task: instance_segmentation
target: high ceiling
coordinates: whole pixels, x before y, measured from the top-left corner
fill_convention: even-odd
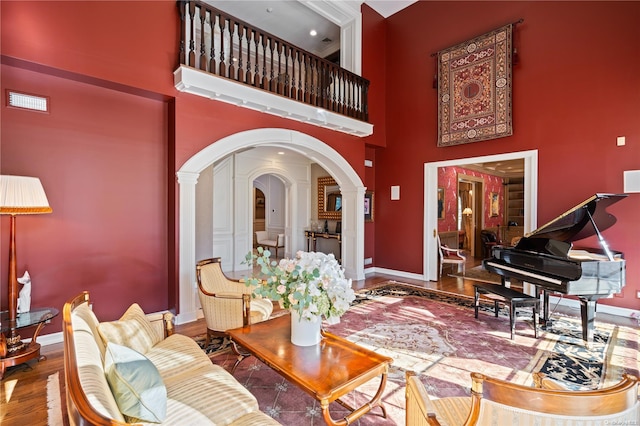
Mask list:
[[[340,27],[315,12],[302,2],[293,0],[208,0],[207,3],[229,14],[321,57],[326,57],[340,49]],[[385,18],[413,3],[413,0],[366,0],[365,2]],[[309,35],[312,29],[318,33],[314,36]]]
[[[206,2],[227,13],[321,57],[326,57],[340,49],[340,28],[305,5],[303,1],[289,0],[210,0]],[[524,162],[520,160],[515,160],[469,165],[464,167],[503,177],[522,177],[524,173]],[[416,0],[364,0],[365,3],[386,18],[412,4]],[[316,36],[309,35],[312,29],[318,32]]]

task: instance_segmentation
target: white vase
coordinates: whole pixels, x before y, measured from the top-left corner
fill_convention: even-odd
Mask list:
[[[320,343],[321,339],[321,327],[322,323],[321,318],[316,318],[316,322],[303,319],[301,319],[297,311],[291,309],[291,341],[294,345],[301,346],[311,346]]]

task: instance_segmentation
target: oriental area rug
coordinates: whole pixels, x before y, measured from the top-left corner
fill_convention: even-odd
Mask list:
[[[491,301],[482,307],[478,320],[474,318],[472,298],[414,287],[390,280],[378,287],[358,293],[356,301],[338,324],[325,327],[328,331],[393,359],[383,397],[388,416],[387,420],[373,413],[380,413],[378,408],[354,423],[360,425],[402,425],[405,421],[405,371],[410,370],[417,372],[431,397],[465,396],[470,394],[470,372],[478,372],[522,384],[532,384],[531,372],[542,371],[574,388],[598,388],[618,380],[623,373],[638,375],[638,329],[597,322],[595,342],[589,350],[582,345],[579,319],[566,317],[557,319],[549,331],[540,330],[538,339],[534,338],[531,317],[518,316],[515,339],[510,339],[509,321],[506,311],[494,318]],[[318,402],[252,356],[239,363],[234,376],[258,398],[260,409],[285,425],[324,425]],[[212,361],[228,369],[234,365],[235,357],[228,349],[228,344],[222,339],[217,347],[208,348]],[[358,407],[358,401],[368,400],[377,390],[380,381],[376,378],[349,395],[348,403]],[[341,404],[333,403],[330,409],[335,420],[346,414]]]

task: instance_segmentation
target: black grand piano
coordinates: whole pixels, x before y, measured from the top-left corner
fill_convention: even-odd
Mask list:
[[[589,344],[593,342],[593,332],[597,300],[620,292],[625,283],[625,261],[622,253],[611,250],[600,232],[616,223],[616,218],[605,210],[610,206],[624,198],[628,194],[595,194],[595,195],[546,224],[523,237],[515,247],[494,246],[492,250],[492,257],[485,259],[482,264],[486,270],[501,275],[503,285],[509,285],[510,279],[514,278],[535,285],[538,293],[542,290],[544,307],[540,321],[544,327],[549,322],[549,293],[560,293],[577,296],[580,300],[582,321],[583,339]],[[597,235],[600,248],[595,249],[587,248],[583,249],[573,248],[573,242]]]

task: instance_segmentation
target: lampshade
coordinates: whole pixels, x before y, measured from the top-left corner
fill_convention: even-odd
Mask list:
[[[472,213],[472,209],[470,207],[466,207],[462,212],[463,215],[471,215]]]
[[[45,192],[39,178],[33,177],[5,175],[0,175],[0,214],[9,214],[13,215],[24,214],[36,214],[51,213],[52,209],[49,205]]]

